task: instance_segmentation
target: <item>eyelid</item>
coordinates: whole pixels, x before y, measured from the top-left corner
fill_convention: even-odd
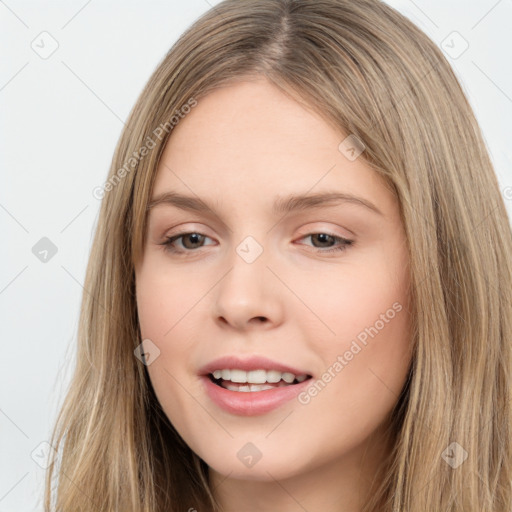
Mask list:
[[[319,233],[323,233],[328,234],[334,237],[340,238],[346,240],[354,240],[356,237],[355,233],[346,228],[342,228],[346,233],[341,232],[341,226],[338,226],[338,229],[330,228],[325,226],[321,221],[317,221],[319,222],[310,223],[299,229],[300,236],[306,236],[312,234]],[[332,224],[332,221],[327,223]],[[318,224],[323,224],[323,225],[318,226]]]
[[[299,237],[304,237],[313,234],[323,233],[346,240],[352,240],[356,238],[356,234],[347,228],[342,229],[347,233],[337,232],[337,230],[316,225],[323,223],[325,221],[316,221],[318,222],[309,223],[298,229]],[[215,237],[207,233],[211,230],[204,225],[204,224],[192,222],[175,225],[171,231],[165,231],[161,238],[166,241],[168,238],[183,234],[193,233],[197,233],[210,238],[214,239]],[[325,222],[332,224],[332,222],[326,221]],[[316,227],[311,226],[312,224]]]
[[[213,238],[212,236],[207,234],[211,230],[202,224],[192,222],[190,223],[183,223],[173,227],[170,231],[168,230],[164,232],[163,237],[166,239],[173,236],[185,234],[190,233],[196,233]]]

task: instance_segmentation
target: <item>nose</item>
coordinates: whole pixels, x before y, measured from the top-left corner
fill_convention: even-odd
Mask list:
[[[216,295],[214,303],[214,313],[216,322],[222,327],[230,326],[235,329],[242,330],[260,328],[267,329],[274,328],[282,323],[284,310],[282,300],[284,291],[283,286],[271,270],[267,266],[265,252],[251,264],[237,254],[232,259],[232,265],[230,269],[219,282],[216,288]]]

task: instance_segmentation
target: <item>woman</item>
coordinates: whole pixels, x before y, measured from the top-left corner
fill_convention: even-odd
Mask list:
[[[54,448],[61,446],[60,467],[48,472],[45,504],[49,511],[52,472],[60,475],[55,510],[213,511],[254,510],[405,511],[502,511],[511,509],[511,401],[512,236],[498,184],[475,117],[448,63],[436,46],[408,20],[382,2],[263,0],[244,2],[226,0],[209,11],[182,35],[157,68],[134,107],[114,154],[84,287],[76,371],[52,438]]]

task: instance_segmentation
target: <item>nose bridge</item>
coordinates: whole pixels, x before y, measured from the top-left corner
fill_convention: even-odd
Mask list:
[[[216,309],[215,313],[217,317],[223,317],[227,322],[240,327],[246,324],[255,318],[260,321],[264,319],[273,323],[277,321],[281,312],[281,308],[274,276],[272,272],[267,268],[270,252],[254,237],[250,235],[243,238],[241,242],[234,248],[234,252],[229,260],[230,270],[219,282],[216,300]]]
[[[264,252],[266,253],[262,244],[255,238],[251,235],[248,235],[240,242],[236,248],[236,252],[240,259],[248,265],[252,265],[254,263],[259,259],[264,259],[268,256],[265,255],[265,258],[261,258]]]
[[[227,277],[226,283],[226,287],[229,286],[228,292],[235,300],[254,304],[267,294],[266,288],[269,286],[268,278],[270,273],[267,267],[269,260],[269,251],[254,237],[250,235],[243,238],[241,242],[235,247],[230,262],[231,271]]]

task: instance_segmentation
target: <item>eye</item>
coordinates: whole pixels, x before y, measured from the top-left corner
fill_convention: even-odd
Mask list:
[[[165,242],[160,245],[164,246],[166,251],[173,253],[179,253],[192,252],[196,249],[200,248],[202,243],[208,237],[200,233],[196,232],[183,232],[167,238]],[[181,244],[182,248],[175,248],[175,242],[182,239]]]
[[[310,238],[315,243],[319,243],[321,248],[315,247],[317,250],[314,252],[321,253],[330,253],[342,251],[347,249],[347,247],[353,244],[353,241],[325,232],[321,232],[317,233],[312,233],[305,236],[300,239]],[[325,244],[329,245],[335,241],[339,242],[337,246],[331,247],[324,251]]]
[[[183,254],[189,252],[199,252],[196,250],[202,248],[205,240],[210,238],[198,232],[183,232],[167,238],[165,242],[160,245],[164,246],[166,251],[176,254]],[[314,244],[320,244],[320,247],[315,247],[317,253],[331,253],[343,251],[349,246],[353,244],[353,241],[325,232],[313,233],[304,236],[300,240],[311,238]],[[176,241],[180,241],[181,247],[176,247]],[[330,244],[338,242],[334,247]]]

